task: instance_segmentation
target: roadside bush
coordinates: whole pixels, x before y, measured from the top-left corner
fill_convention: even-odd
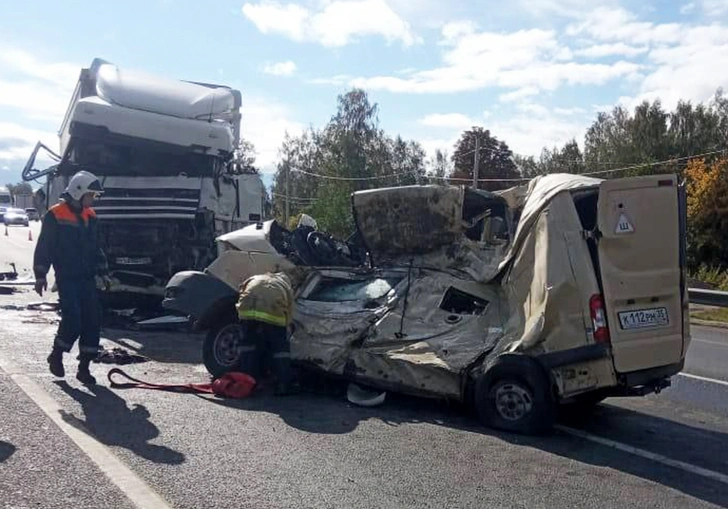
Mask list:
[[[689,272],[689,279],[706,284],[712,287],[712,288],[724,291],[728,291],[728,272],[721,267],[713,267],[705,265],[701,265],[695,270]]]
[[[702,266],[713,267],[728,265],[728,159],[723,158],[707,164],[704,159],[696,159],[689,161],[685,173],[687,185],[688,241],[688,258],[689,266],[696,271]],[[704,269],[706,275],[711,269]]]

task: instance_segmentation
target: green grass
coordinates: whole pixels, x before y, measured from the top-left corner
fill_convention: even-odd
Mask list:
[[[690,314],[691,318],[699,320],[703,320],[717,322],[728,323],[728,308],[716,308],[714,309],[709,309],[697,311],[692,311]]]

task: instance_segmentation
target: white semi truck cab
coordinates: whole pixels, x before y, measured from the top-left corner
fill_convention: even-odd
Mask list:
[[[123,69],[97,57],[88,69],[83,69],[59,131],[60,151],[56,153],[39,142],[23,170],[25,181],[47,178],[38,194],[37,207],[42,214],[58,200],[71,176],[82,168],[100,177],[105,193],[94,205],[99,221],[101,246],[107,258],[113,285],[105,294],[107,302],[147,296],[161,301],[167,279],[180,270],[203,269],[216,257],[215,237],[263,220],[266,190],[258,173],[243,173],[232,161],[240,138],[241,93],[226,86],[174,80]],[[41,148],[56,163],[40,171],[34,168],[36,157]]]

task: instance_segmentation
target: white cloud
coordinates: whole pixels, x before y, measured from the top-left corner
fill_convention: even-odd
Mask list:
[[[59,143],[56,133],[29,128],[20,124],[9,122],[0,122],[0,160],[6,161],[27,160],[37,142],[41,141],[47,146],[53,150],[57,151]],[[43,160],[39,157],[39,163]]]
[[[283,35],[297,42],[315,42],[327,47],[340,47],[352,43],[362,36],[381,36],[389,42],[399,41],[405,46],[410,46],[421,41],[413,32],[408,22],[404,20],[383,0],[335,0],[321,3],[322,9],[316,12],[295,4],[283,4],[267,1],[256,3],[245,3],[242,9],[244,15],[264,34],[273,33]]]
[[[292,61],[285,61],[283,62],[272,63],[264,65],[263,71],[264,73],[276,76],[292,76],[296,72],[297,68],[296,64]]]
[[[577,19],[582,18],[585,12],[588,12],[597,7],[615,5],[619,4],[619,0],[517,0],[521,7],[526,13],[539,17],[546,15],[556,15],[568,18]]]
[[[470,128],[470,127],[483,124],[482,123],[463,114],[459,113],[449,113],[445,114],[429,114],[417,121],[422,125],[430,127],[436,127],[457,129],[461,130]]]
[[[628,45],[620,42],[621,43],[607,44],[599,44],[573,51],[575,55],[593,58],[598,58],[608,56],[621,55],[631,57],[646,53],[648,51],[648,47],[644,46],[637,47]]]
[[[573,138],[579,141],[583,136],[585,131],[589,124],[587,121],[581,122],[568,120],[552,114],[547,110],[536,107],[537,112],[531,111],[506,119],[495,120],[489,124],[490,131],[499,139],[504,140],[515,153],[527,156],[532,155],[537,157],[545,147],[561,146]]]
[[[561,108],[557,107],[553,108],[553,112],[558,115],[569,116],[577,115],[587,113],[583,108],[576,107],[570,108]]]
[[[12,48],[4,48],[0,50],[0,62],[5,71],[16,72],[20,73],[28,77],[36,78],[46,82],[52,83],[64,88],[73,87],[80,74],[81,66],[70,63],[50,63],[42,61],[25,51]]]
[[[682,6],[680,9],[680,13],[684,15],[692,13],[695,9],[696,5],[692,2]]]
[[[477,26],[474,21],[470,20],[451,22],[444,25],[441,30],[442,38],[441,44],[443,45],[451,43],[462,37],[472,35],[476,32]]]
[[[571,120],[538,104],[527,104],[521,106],[521,112],[509,118],[489,118],[487,127],[495,137],[506,142],[515,153],[527,156],[531,155],[538,157],[544,147],[562,146],[574,137],[577,141],[582,139],[584,133],[589,124],[587,120],[581,121]],[[417,137],[429,156],[433,156],[436,149],[447,150],[451,154],[456,143],[463,129],[471,127],[475,124],[452,125],[453,131],[452,136],[439,138]],[[443,114],[442,117],[447,117],[461,114]]]
[[[338,75],[328,78],[318,78],[307,80],[307,82],[311,84],[322,85],[331,85],[339,87],[344,86],[356,78],[352,76],[348,75]]]
[[[363,88],[401,93],[451,93],[469,91],[490,87],[536,90],[554,90],[565,84],[578,85],[601,85],[612,79],[634,75],[641,66],[632,62],[620,61],[607,64],[564,61],[571,57],[569,48],[560,43],[554,31],[538,29],[521,30],[509,33],[477,32],[472,22],[446,24],[443,28],[440,45],[446,48],[442,57],[443,65],[429,70],[419,71],[407,77],[389,76],[362,77],[352,80],[351,85]]]
[[[7,171],[11,170],[10,169],[10,167],[6,165],[3,165],[2,168],[2,170]]]
[[[455,146],[462,132],[458,131],[450,137],[445,138],[417,137],[418,141],[425,151],[428,157],[434,157],[435,153],[438,149],[451,155],[453,154]]]
[[[60,118],[64,115],[82,66],[68,63],[51,63],[43,61],[24,51],[13,48],[1,48],[0,53],[0,105],[17,111],[23,117],[60,123]]]
[[[616,41],[632,45],[637,45],[651,43],[660,43],[667,44],[677,42],[680,38],[682,25],[675,23],[657,24],[650,22],[638,21],[634,14],[622,8],[598,7],[586,14],[582,20],[567,27],[566,34],[570,36],[585,35],[604,41]]]
[[[528,86],[512,92],[507,93],[499,95],[499,100],[502,102],[514,102],[524,98],[536,95],[539,93],[539,89],[534,86]]]
[[[724,0],[702,0],[701,7],[705,15],[710,16],[720,16],[728,12],[728,1]]]
[[[11,108],[18,111],[26,118],[41,119],[60,122],[61,117],[65,114],[73,90],[72,86],[67,88],[39,81],[30,81],[26,79],[19,81],[13,81],[0,78],[0,106]]]
[[[242,127],[242,136],[254,144],[256,152],[256,163],[264,173],[273,173],[278,159],[278,151],[286,131],[293,136],[300,134],[305,129],[303,125],[291,119],[291,113],[286,106],[267,98],[245,96],[241,113],[243,118]]]
[[[648,54],[652,69],[641,82],[637,95],[633,97],[620,97],[619,102],[630,108],[643,100],[651,100],[660,99],[665,109],[672,109],[680,99],[700,102],[709,99],[719,86],[724,86],[728,81],[728,31],[725,26],[711,25],[685,28],[680,43],[675,45],[657,47]]]

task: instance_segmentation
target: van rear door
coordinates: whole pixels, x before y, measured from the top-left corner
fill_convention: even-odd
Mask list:
[[[678,184],[675,174],[606,180],[600,186],[598,205],[598,227],[600,234],[598,245],[599,263],[616,372],[625,373],[678,363],[684,355],[683,310],[684,284],[684,259],[681,253],[685,233],[682,226]]]

